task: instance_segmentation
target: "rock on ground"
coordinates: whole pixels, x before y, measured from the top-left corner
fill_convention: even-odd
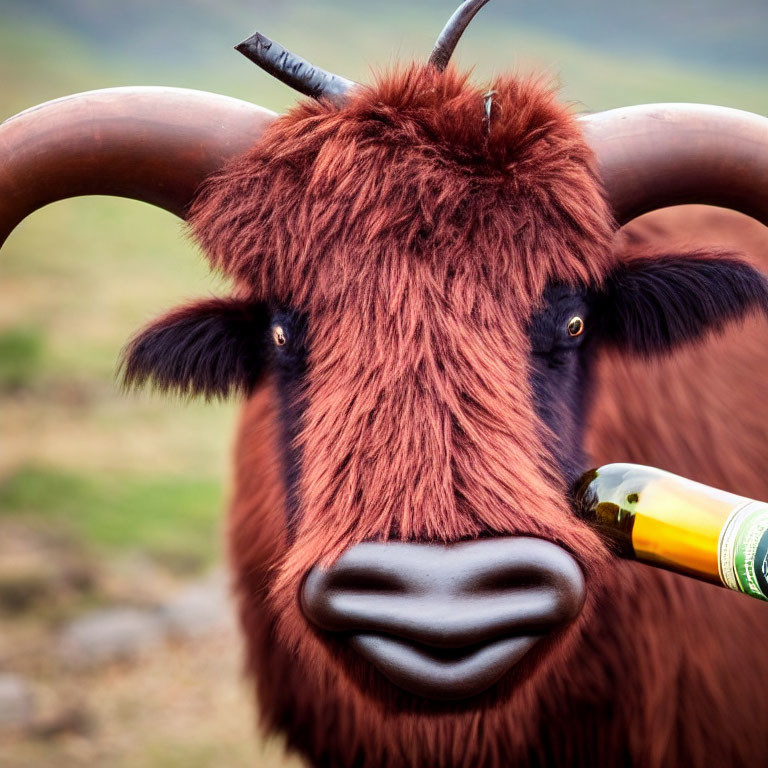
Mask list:
[[[218,577],[214,577],[188,587],[162,606],[161,615],[166,624],[169,634],[180,639],[194,639],[224,626],[233,615],[225,580]]]
[[[132,608],[116,608],[95,612],[75,620],[65,627],[57,640],[56,655],[65,665],[75,669],[87,669],[118,661],[131,660],[160,644],[164,638],[164,624],[157,611]]]
[[[31,687],[23,678],[12,674],[0,674],[0,730],[11,728],[20,728],[28,725],[33,719],[35,712],[35,700]]]

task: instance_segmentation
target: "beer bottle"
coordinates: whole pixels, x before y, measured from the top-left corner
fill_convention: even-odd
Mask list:
[[[576,512],[610,541],[618,554],[729,588],[768,601],[768,504],[716,489],[655,468],[631,464],[611,464],[586,472],[575,485],[574,499]]]

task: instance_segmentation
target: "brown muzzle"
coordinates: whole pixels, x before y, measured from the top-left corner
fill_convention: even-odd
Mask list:
[[[305,615],[317,628],[338,634],[396,685],[422,697],[440,700],[457,700],[477,695],[494,684],[540,640],[570,623],[580,612],[586,595],[583,573],[574,558],[562,548],[543,539],[509,536],[447,545],[391,542],[359,544],[347,550],[331,568],[312,568],[303,584],[301,599]]]

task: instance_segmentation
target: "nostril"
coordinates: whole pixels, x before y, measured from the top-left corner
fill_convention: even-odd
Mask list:
[[[395,556],[398,548],[405,545],[365,542],[348,549],[331,568],[324,571],[325,575],[323,582],[324,588],[354,591],[376,591],[393,592],[410,591],[413,585],[404,574],[401,560]],[[381,547],[387,548],[385,557]]]
[[[370,571],[360,567],[352,569],[346,569],[330,574],[326,584],[328,589],[353,592],[390,593],[404,592],[408,591],[406,586],[389,574]]]
[[[472,587],[477,593],[507,592],[520,589],[537,588],[547,583],[547,575],[539,568],[527,563],[525,567],[514,569],[505,569],[491,570],[473,582]]]
[[[567,623],[577,616],[583,607],[586,596],[586,585],[583,573],[575,558],[559,546],[543,540],[530,538],[510,539],[498,539],[493,541],[493,550],[489,547],[486,553],[486,568],[467,580],[465,587],[477,595],[506,594],[513,600],[515,594],[534,593],[539,595],[543,603],[549,600],[550,608],[541,613],[553,617],[554,622]]]

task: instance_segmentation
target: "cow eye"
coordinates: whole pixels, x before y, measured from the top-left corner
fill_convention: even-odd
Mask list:
[[[272,334],[273,340],[276,346],[284,346],[287,342],[287,337],[283,327],[279,325],[275,325],[272,329]]]
[[[584,332],[585,328],[584,320],[579,316],[573,316],[569,321],[567,325],[568,332],[571,337],[575,337],[579,336]]]

